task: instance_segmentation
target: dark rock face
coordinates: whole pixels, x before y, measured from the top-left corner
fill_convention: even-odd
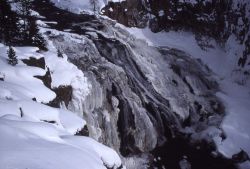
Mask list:
[[[221,38],[225,31],[226,27],[225,23],[226,17],[230,14],[230,10],[232,3],[231,1],[207,1],[206,3],[202,1],[198,1],[194,3],[186,2],[181,2],[173,0],[152,0],[146,1],[128,0],[121,3],[116,3],[110,2],[103,10],[105,11],[104,14],[112,18],[117,20],[119,22],[128,26],[134,26],[141,27],[140,25],[146,26],[145,22],[149,22],[150,27],[153,32],[157,32],[163,30],[184,30],[193,31],[199,33],[208,35],[217,38]],[[134,18],[139,18],[130,21],[134,23],[128,23],[128,18]],[[125,13],[120,11],[127,11]],[[137,24],[143,22],[144,24]],[[134,12],[127,12],[132,11]]]
[[[45,61],[43,57],[38,59],[33,57],[28,58],[30,59],[22,59],[23,63],[24,63],[29,66],[38,67],[42,68],[43,69],[47,68],[45,67],[46,65],[45,66]]]
[[[76,133],[75,135],[84,136],[89,136],[89,131],[86,125],[85,124],[84,128],[83,128]]]
[[[92,18],[83,15],[81,19],[77,20],[81,15],[72,14],[58,9],[45,1],[35,0],[36,9],[39,13],[53,21],[57,21],[58,25],[50,28],[55,29],[60,25],[60,30],[69,29],[75,34],[70,38],[62,32],[58,36],[51,32],[47,34],[48,38],[53,41],[54,45],[62,50],[65,54],[69,56],[69,60],[77,66],[87,77],[92,87],[90,94],[83,101],[75,103],[75,98],[70,97],[72,94],[72,89],[69,85],[59,89],[54,89],[58,97],[55,105],[58,106],[62,99],[69,109],[81,111],[85,120],[86,119],[89,136],[113,148],[122,155],[125,159],[130,157],[139,156],[146,154],[150,157],[163,157],[168,155],[164,154],[165,147],[170,148],[168,153],[177,153],[172,155],[177,158],[172,162],[166,160],[169,166],[175,168],[179,168],[179,161],[185,153],[193,166],[200,166],[194,159],[200,155],[201,162],[207,160],[214,165],[220,157],[211,157],[210,154],[214,147],[212,138],[199,138],[200,135],[212,127],[217,131],[218,135],[222,133],[219,129],[224,113],[224,108],[220,101],[215,94],[219,89],[216,82],[211,76],[211,72],[200,62],[190,57],[185,53],[176,49],[168,49],[152,47],[148,46],[145,42],[129,38],[129,33],[115,26],[115,23],[109,20]],[[222,158],[218,165],[222,164],[221,169],[226,165],[230,169],[234,167],[232,162]],[[152,163],[151,168],[159,165],[162,163],[153,163],[153,159],[149,158],[147,162]],[[200,147],[200,151],[196,150],[189,143],[195,143]],[[47,11],[49,9],[59,14],[55,16]],[[136,168],[132,165],[128,164],[128,168]],[[64,20],[70,16],[75,19]],[[61,13],[66,17],[58,17]],[[80,135],[84,133],[79,131]],[[199,155],[190,155],[196,153]],[[78,43],[80,39],[82,43]]]
[[[232,1],[209,1],[205,2],[201,1],[197,1],[196,3],[184,2],[172,1],[154,0],[150,0],[148,6],[149,4],[150,11],[153,16],[152,20],[149,22],[159,25],[159,30],[168,29],[166,30],[173,29],[177,29],[177,30],[181,29],[188,30],[199,33],[214,37],[218,39],[222,37],[225,30],[225,16],[228,15],[230,6]]]
[[[130,27],[137,27],[141,28],[146,27],[147,23],[153,32],[176,30],[181,30],[194,32],[196,35],[196,39],[201,48],[205,49],[206,47],[211,48],[212,46],[206,43],[207,39],[214,38],[222,47],[231,35],[235,35],[239,44],[243,45],[244,50],[238,54],[239,59],[238,62],[239,68],[246,67],[249,61],[250,49],[250,33],[249,29],[250,25],[249,5],[247,1],[226,0],[216,1],[218,0],[204,1],[196,0],[198,1],[189,2],[174,0],[129,0],[118,3],[120,2],[115,3],[111,2],[104,8],[103,7],[104,14],[118,21],[118,22]]]
[[[1,73],[0,74],[0,81],[4,81],[5,75]]]
[[[44,69],[46,69],[45,59],[43,57],[38,59],[33,57],[28,58],[30,59],[22,59],[23,63],[24,63],[29,66],[38,67]],[[46,87],[51,88],[51,83],[52,81],[51,76],[49,68],[46,72],[47,73],[43,76],[34,76],[37,78],[41,80],[42,80],[42,81]]]
[[[129,0],[127,1],[123,1],[120,3],[109,2],[109,5],[103,8],[102,10],[103,14],[108,16],[111,18],[116,20],[120,23],[126,26],[131,27],[138,27],[142,28],[146,26],[146,21],[147,23],[148,18],[146,15],[146,9],[143,3],[143,1],[139,1]]]
[[[51,76],[49,68],[46,72],[47,73],[43,76],[33,76],[43,81],[44,85],[49,88],[51,89],[51,83],[52,81]]]
[[[61,103],[63,102],[66,106],[66,108],[69,104],[69,103],[72,99],[72,86],[59,86],[58,88],[54,88],[52,89],[56,94],[56,98],[52,101],[47,104],[53,107],[59,108]]]
[[[205,142],[202,144],[197,145],[193,145],[183,138],[177,137],[173,139],[172,139],[167,143],[164,145],[160,147],[155,149],[153,152],[155,159],[154,158],[152,165],[151,163],[151,168],[158,167],[158,168],[181,169],[236,169],[237,167],[234,162],[233,160],[227,159],[220,155],[213,155],[213,151],[215,151],[215,147],[212,145],[210,145]],[[183,161],[186,161],[187,165],[183,164]]]
[[[249,161],[250,159],[247,153],[243,150],[242,150],[238,153],[233,155],[232,157],[233,161],[238,162],[236,163],[241,163],[247,161]]]
[[[219,126],[224,110],[220,102],[214,95],[218,88],[217,84],[210,76],[209,71],[203,68],[199,62],[188,58],[185,53],[174,49],[170,50],[150,48],[140,49],[145,45],[138,42],[131,42],[129,47],[120,40],[107,38],[104,34],[97,33],[98,38],[85,39],[86,43],[84,45],[66,41],[63,36],[58,37],[59,41],[53,37],[54,43],[62,48],[66,54],[71,55],[71,61],[83,71],[90,81],[92,85],[92,92],[88,97],[83,104],[84,116],[90,126],[90,136],[95,137],[97,132],[92,127],[99,128],[102,132],[98,139],[119,151],[124,156],[130,156],[148,152],[161,145],[176,135],[180,131],[182,127],[191,127],[197,132],[201,132],[209,126]],[[157,80],[150,80],[146,72],[151,69],[158,74]],[[151,58],[151,61],[146,61],[145,65],[140,62],[138,56],[143,62],[143,57],[147,58]],[[69,43],[70,45],[66,47],[64,43]]]

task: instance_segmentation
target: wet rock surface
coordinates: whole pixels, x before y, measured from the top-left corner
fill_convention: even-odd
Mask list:
[[[56,34],[47,31],[47,36],[53,41],[54,45],[69,56],[69,60],[82,70],[92,86],[91,92],[77,109],[82,110],[83,116],[87,123],[89,136],[115,149],[126,159],[135,157],[131,168],[137,164],[136,158],[144,158],[143,154],[147,155],[149,164],[140,168],[165,167],[175,169],[180,168],[180,162],[183,156],[187,156],[187,160],[193,168],[216,169],[236,168],[233,162],[218,155],[214,156],[210,153],[216,151],[212,145],[213,140],[209,135],[205,138],[201,137],[202,133],[209,132],[211,127],[220,136],[223,132],[219,129],[224,113],[224,108],[220,101],[215,95],[219,89],[215,80],[211,77],[212,73],[200,62],[191,58],[185,53],[176,49],[169,49],[150,47],[143,41],[134,39],[129,33],[118,27],[112,21],[87,15],[78,15],[63,11],[44,1],[35,0],[33,8],[50,21],[56,21],[58,25],[51,25],[51,28],[60,30],[69,29],[71,34],[63,32]],[[73,99],[68,104],[68,109],[76,109]],[[163,160],[153,160],[159,157]],[[183,164],[188,162],[182,160]]]

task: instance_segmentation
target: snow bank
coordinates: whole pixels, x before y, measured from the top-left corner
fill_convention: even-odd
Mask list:
[[[79,13],[86,12],[90,14],[93,14],[94,9],[93,5],[90,4],[89,0],[51,0],[56,6],[60,8],[65,9],[71,12],[81,14]],[[105,5],[105,0],[97,0],[97,1],[96,5],[97,3],[96,10],[100,11],[98,10],[102,9]]]
[[[62,138],[67,141],[67,142],[83,150],[88,150],[93,151],[102,159],[103,163],[109,167],[110,168],[118,168],[120,165],[121,167],[121,161],[119,157],[114,150],[111,149],[101,144],[90,138],[86,137],[77,137],[67,136]]]
[[[58,130],[51,124],[32,122],[22,121],[21,119],[13,120],[9,120],[2,117],[0,119],[0,135],[1,139],[0,148],[0,169],[9,169],[14,168],[25,169],[29,168],[36,169],[53,169],[57,168],[62,169],[67,169],[71,168],[78,169],[106,169],[103,164],[104,162],[100,156],[95,149],[91,149],[89,145],[100,148],[99,150],[103,156],[103,151],[107,151],[111,152],[108,157],[115,159],[118,155],[114,152],[113,152],[108,148],[88,138],[72,136],[66,139],[65,139],[59,135],[63,134]],[[117,164],[121,164],[120,161],[111,160],[114,161],[111,166],[115,166]],[[73,144],[69,138],[73,138],[74,142]]]
[[[224,102],[226,106],[228,114],[225,118],[223,122],[222,127],[226,133],[228,137],[225,141],[220,144],[219,149],[222,153],[228,157],[230,157],[236,152],[240,152],[242,148],[244,150],[249,154],[250,154],[250,129],[249,131],[250,126],[249,122],[250,118],[250,88],[244,86],[240,86],[227,80],[223,80],[221,83],[222,92],[220,92],[217,94]]]
[[[67,132],[71,134],[74,134],[85,126],[86,122],[82,119],[78,117],[71,112],[63,109],[59,109],[50,107],[33,101],[13,101],[0,99],[0,117],[6,116],[9,115],[13,115],[32,122],[45,122],[53,124],[53,125],[59,129],[65,130]]]

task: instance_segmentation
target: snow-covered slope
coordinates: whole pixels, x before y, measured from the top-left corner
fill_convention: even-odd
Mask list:
[[[88,94],[91,87],[83,73],[72,64],[68,62],[66,55],[62,58],[57,57],[57,51],[52,44],[48,41],[49,50],[43,53],[34,47],[14,47],[18,60],[18,64],[14,66],[8,64],[7,59],[7,47],[0,43],[0,72],[1,76],[0,85],[0,136],[1,140],[0,145],[0,169],[14,169],[12,168],[25,169],[29,168],[36,169],[70,169],[68,168],[77,169],[106,169],[106,167],[111,167],[118,168],[121,164],[121,160],[115,151],[89,138],[81,136],[73,136],[87,124],[81,117],[76,115],[77,112],[73,113],[65,108],[53,108],[45,104],[53,100],[57,95],[51,90],[56,87],[71,85],[73,89],[73,96],[81,95],[82,100]],[[45,62],[45,68],[30,66],[25,65],[23,60],[29,60],[32,58],[39,59],[44,58]],[[34,76],[44,76],[49,69],[51,73],[51,89],[45,86],[42,81]]]
[[[91,5],[89,0],[51,0],[55,5],[63,9],[66,9],[72,12],[79,13],[86,12],[92,14],[93,14],[94,10],[94,9],[93,5]],[[96,10],[98,11],[105,6],[105,0],[97,0],[96,3]]]

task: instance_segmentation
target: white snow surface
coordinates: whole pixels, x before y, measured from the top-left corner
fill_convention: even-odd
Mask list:
[[[1,139],[0,150],[0,169],[12,169],[16,168],[21,169],[25,169],[29,168],[36,169],[67,169],[71,168],[78,169],[106,169],[103,164],[104,163],[110,167],[122,164],[120,163],[119,157],[113,150],[91,139],[86,137],[67,135],[54,126],[53,125],[41,122],[33,122],[24,120],[17,116],[9,115],[0,118],[0,135]]]
[[[78,13],[79,14],[85,12],[92,14],[94,13],[94,7],[90,4],[89,0],[51,0],[56,6],[60,8],[65,9],[74,13]],[[96,3],[96,10],[98,10],[98,11],[105,6],[106,2],[106,0],[97,0]]]
[[[0,81],[0,136],[1,140],[0,145],[0,169],[26,169],[30,168],[35,169],[94,169],[106,169],[105,165],[109,167],[117,168],[121,165],[121,161],[117,153],[113,150],[101,144],[90,138],[74,135],[86,125],[85,120],[77,116],[78,112],[72,112],[62,108],[52,108],[42,103],[48,103],[56,97],[55,93],[44,85],[42,81],[33,76],[43,76],[49,68],[51,72],[52,80],[52,87],[57,87],[67,85],[71,85],[73,89],[73,95],[81,94],[83,98],[88,95],[90,89],[87,79],[81,71],[75,66],[67,61],[67,55],[62,58],[57,57],[57,51],[50,41],[48,41],[49,50],[46,52],[38,52],[38,48],[32,47],[14,47],[18,60],[18,64],[14,66],[9,65],[7,61],[7,53],[8,47],[0,43],[0,78],[4,79]],[[20,59],[28,59],[29,57],[40,58],[44,57],[46,65],[45,69],[25,65]],[[34,97],[38,101],[32,101]]]
[[[18,57],[19,62],[16,66],[12,66],[8,64],[7,59],[7,53],[8,47],[1,45],[0,48],[0,71],[4,76],[4,81],[0,81],[0,98],[11,99],[16,100],[29,99],[36,98],[37,101],[47,103],[52,100],[56,97],[55,93],[46,87],[44,85],[42,81],[33,76],[41,76],[45,75],[46,71],[40,68],[27,66],[20,61],[20,59],[25,59],[31,57],[39,58],[43,56],[35,51],[39,48],[27,47],[22,47],[14,48]]]

